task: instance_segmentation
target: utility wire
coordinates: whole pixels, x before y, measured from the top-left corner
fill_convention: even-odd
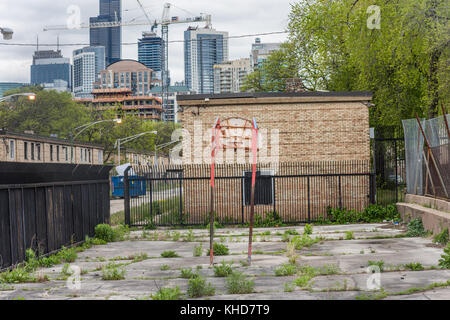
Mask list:
[[[223,39],[225,40],[242,38],[258,36],[262,36],[278,34],[284,34],[289,32],[287,31],[274,31],[276,32],[271,32],[251,34],[240,35],[224,37]],[[14,43],[0,42],[0,46],[25,46],[36,47],[37,43]],[[178,43],[206,41],[216,40],[218,39],[193,39],[189,40],[173,40],[167,42],[169,43]],[[59,47],[80,46],[89,46],[89,43],[75,43],[61,44],[60,42]],[[126,43],[121,43],[121,45],[137,45],[139,42],[124,42]],[[57,46],[57,44],[43,44],[39,43],[39,46]]]

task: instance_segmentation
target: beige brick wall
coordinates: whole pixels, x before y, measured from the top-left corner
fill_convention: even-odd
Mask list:
[[[184,156],[190,156],[194,160],[194,153],[201,153],[201,148],[193,144],[194,138],[203,140],[202,150],[208,147],[209,143],[205,137],[194,137],[194,125],[196,121],[201,121],[204,134],[209,133],[217,117],[223,120],[238,117],[250,120],[255,116],[259,128],[268,130],[269,140],[271,129],[279,129],[279,162],[331,160],[369,160],[370,154],[369,121],[368,107],[360,102],[332,102],[330,103],[266,104],[209,106],[197,108],[196,106],[185,106],[181,116],[183,128],[187,130],[191,136],[191,153],[184,151]],[[185,139],[183,147],[187,151],[186,145],[187,141]],[[267,152],[271,154],[270,143]]]

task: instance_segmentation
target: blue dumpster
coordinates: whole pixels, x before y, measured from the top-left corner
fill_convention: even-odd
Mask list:
[[[132,180],[135,179],[139,179],[139,176],[130,176],[129,193],[130,197],[135,197],[147,194],[146,193],[146,180]],[[112,196],[117,197],[124,198],[124,176],[112,176]]]

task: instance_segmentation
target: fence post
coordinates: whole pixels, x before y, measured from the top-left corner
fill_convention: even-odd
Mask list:
[[[310,205],[310,176],[307,176],[307,188],[308,204],[308,222],[309,224],[311,220],[310,219],[311,210]]]
[[[338,178],[339,192],[339,209],[342,210],[342,193],[341,182],[341,178],[340,174]]]
[[[182,225],[184,224],[183,219],[183,214],[182,197],[182,174],[181,171],[178,175],[180,179],[179,180],[179,192],[180,200],[179,204],[180,212],[180,220]]]
[[[131,166],[130,166],[125,170],[124,175],[124,207],[125,221],[125,225],[130,226],[130,206],[129,181],[128,174],[131,168]]]
[[[375,198],[376,184],[376,174],[374,173],[370,173],[369,176],[369,203],[372,204],[376,204]]]

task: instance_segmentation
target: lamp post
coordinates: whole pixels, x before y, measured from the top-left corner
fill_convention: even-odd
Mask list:
[[[157,150],[161,148],[165,147],[174,143],[177,143],[181,141],[170,141],[172,142],[163,143],[165,144],[155,145],[155,149],[154,162],[157,167]]]
[[[0,27],[0,31],[3,36],[3,39],[6,40],[11,40],[13,35],[13,30],[9,28],[4,28]]]
[[[147,131],[149,132],[145,132],[135,135],[124,138],[117,139],[114,147],[118,149],[118,165],[120,165],[120,152],[121,144],[127,143],[138,138],[143,136],[147,134],[155,134],[155,135],[159,132],[155,131]]]
[[[12,98],[20,96],[24,96],[28,97],[28,100],[32,101],[36,100],[36,94],[34,93],[17,93],[19,94],[15,94],[9,95],[5,97],[0,98],[0,102],[3,102],[12,100]]]
[[[122,123],[122,119],[118,118],[119,119],[110,119],[97,121],[93,122],[74,128],[71,133],[71,163],[73,163],[74,152],[73,151],[73,144],[76,137],[77,137],[86,130],[91,127],[97,124],[105,122],[115,122],[119,124]],[[75,133],[76,131],[80,131],[78,133],[74,135],[74,131]]]

